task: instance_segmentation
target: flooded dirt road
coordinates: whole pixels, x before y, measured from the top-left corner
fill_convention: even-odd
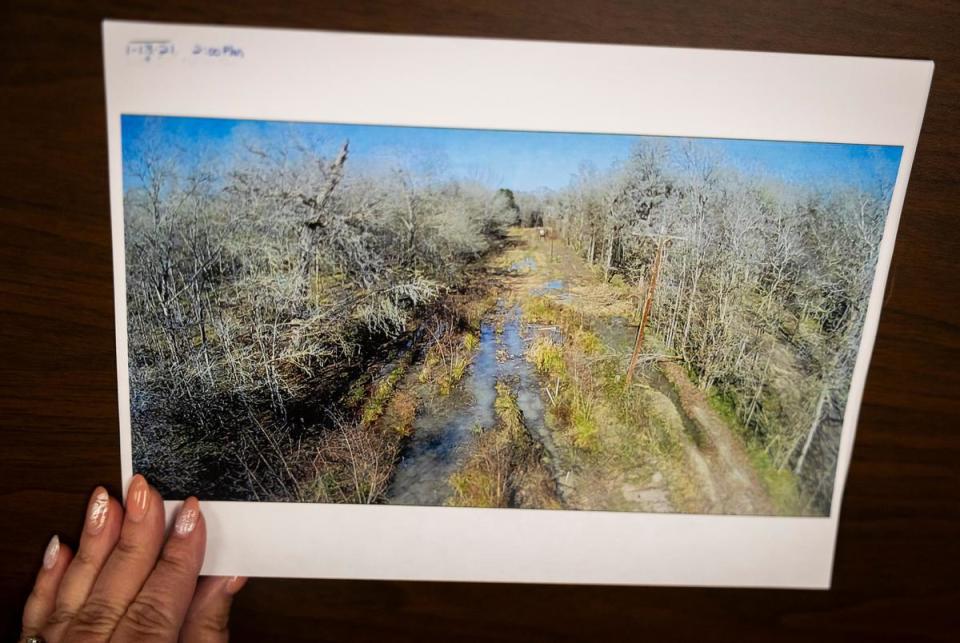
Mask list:
[[[544,423],[544,404],[537,375],[525,356],[526,348],[537,335],[548,330],[525,327],[521,320],[519,307],[500,300],[494,309],[482,320],[477,352],[462,383],[446,396],[433,395],[426,399],[414,423],[413,437],[404,451],[386,498],[387,504],[424,505],[444,505],[452,492],[449,480],[463,462],[466,448],[479,431],[491,429],[495,421],[496,382],[504,382],[514,390],[526,427],[552,457],[556,457],[556,448]]]
[[[449,504],[454,492],[450,479],[461,470],[477,437],[496,426],[497,383],[505,384],[516,398],[525,430],[543,448],[542,462],[554,481],[562,508],[648,512],[739,513],[771,513],[766,491],[751,468],[743,444],[714,413],[704,422],[706,402],[678,366],[651,354],[629,392],[605,393],[598,388],[601,375],[591,364],[611,363],[614,373],[624,371],[635,341],[635,300],[608,286],[570,248],[560,248],[548,257],[538,241],[526,236],[500,257],[501,280],[496,284],[496,304],[482,317],[476,351],[463,379],[444,396],[431,389],[421,396],[413,431],[384,500],[390,504],[435,506]],[[561,380],[540,375],[527,355],[533,342],[544,336],[557,346],[585,380],[565,380],[566,393],[582,385],[597,419],[599,442],[587,450],[571,439],[569,419],[546,418],[548,409],[555,409]],[[593,334],[599,344],[591,355],[582,354],[558,326],[535,323],[522,312],[529,303],[546,300],[580,318],[567,332]],[[649,430],[652,421],[674,446],[671,455],[649,453],[636,436]],[[627,394],[636,401],[627,416],[617,416],[617,397]],[[417,387],[414,374],[410,373],[408,386]]]

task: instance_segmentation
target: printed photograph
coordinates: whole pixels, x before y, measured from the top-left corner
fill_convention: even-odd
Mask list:
[[[127,325],[133,466],[170,499],[195,495],[206,500],[370,504],[785,516],[829,516],[843,419],[901,148],[851,144],[309,123],[124,115],[122,137]]]

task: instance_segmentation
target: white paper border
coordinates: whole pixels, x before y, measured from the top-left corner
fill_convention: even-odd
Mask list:
[[[225,502],[203,502],[209,535],[204,574],[226,575],[472,581],[829,588],[840,503],[897,228],[933,70],[933,62],[920,61],[541,42],[214,27],[107,21],[103,24],[113,248],[122,477],[125,488],[132,474],[127,346],[120,114],[199,116],[243,119],[832,142],[903,146],[903,153],[886,225],[846,411],[830,517],[798,518],[499,509]],[[161,39],[174,43],[177,55],[147,62],[126,52],[128,42]],[[242,48],[243,58],[206,58],[190,54],[194,44]],[[180,503],[167,502],[170,515]]]

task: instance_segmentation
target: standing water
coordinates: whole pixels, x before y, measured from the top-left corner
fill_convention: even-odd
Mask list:
[[[495,422],[496,382],[505,381],[514,391],[527,428],[535,438],[542,442],[548,454],[555,460],[556,449],[544,424],[544,407],[537,378],[532,366],[525,358],[526,344],[531,338],[523,332],[519,307],[506,308],[501,300],[494,312],[486,317],[481,325],[478,351],[463,382],[447,396],[434,396],[426,400],[415,421],[413,436],[401,459],[386,498],[388,504],[436,506],[445,504],[452,492],[449,480],[462,464],[476,431],[491,428]]]

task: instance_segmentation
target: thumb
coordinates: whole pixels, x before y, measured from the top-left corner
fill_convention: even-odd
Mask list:
[[[180,643],[226,643],[229,637],[228,630],[229,614],[233,597],[243,587],[247,580],[245,577],[202,577],[199,582],[180,633]]]

